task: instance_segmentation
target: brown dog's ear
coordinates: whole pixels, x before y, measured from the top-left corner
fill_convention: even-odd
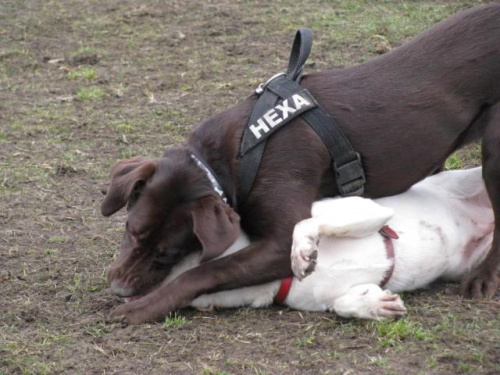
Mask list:
[[[208,261],[219,256],[229,247],[235,242],[239,235],[240,229],[240,217],[232,208],[217,197],[207,197],[199,200],[193,212],[194,232],[203,246],[203,250],[201,260],[203,262]]]
[[[157,164],[156,161],[142,157],[135,157],[133,158],[120,161],[113,166],[112,171],[112,178],[110,186],[101,205],[101,211],[104,216],[109,216],[125,206],[136,184],[144,182],[155,173]]]

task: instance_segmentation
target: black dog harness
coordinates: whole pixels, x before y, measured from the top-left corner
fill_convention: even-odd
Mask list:
[[[260,85],[256,90],[259,97],[249,119],[241,141],[237,171],[239,184],[238,202],[244,202],[248,196],[253,184],[259,168],[265,147],[267,138],[299,115],[313,128],[329,150],[332,158],[332,167],[335,174],[338,191],[341,196],[361,195],[364,190],[365,176],[359,153],[354,151],[349,141],[345,136],[336,122],[320,105],[308,90],[301,87],[299,83],[303,73],[305,63],[310,53],[312,45],[312,31],[306,28],[302,28],[297,31],[293,44],[287,71],[273,76],[265,83]],[[198,155],[191,154],[191,158],[206,174],[215,190],[227,204],[232,204],[215,175],[206,162]]]
[[[306,28],[302,28],[297,31],[293,45],[286,73],[279,73],[257,88],[256,92],[259,97],[250,117],[241,141],[238,168],[239,193],[238,198],[239,203],[245,201],[252,187],[257,174],[268,137],[298,116],[302,117],[316,132],[329,150],[333,161],[332,165],[339,193],[342,196],[361,195],[364,190],[365,176],[361,161],[360,155],[354,150],[336,122],[316,101],[309,91],[303,88],[299,84],[304,69],[304,65],[310,53],[312,45],[312,31]]]

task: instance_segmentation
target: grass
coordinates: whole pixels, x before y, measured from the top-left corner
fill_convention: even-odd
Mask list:
[[[420,324],[411,320],[411,319],[407,317],[396,321],[384,320],[372,323],[379,341],[379,345],[382,347],[394,347],[399,345],[406,340],[419,340],[430,341],[434,338],[434,334],[426,329]]]
[[[81,47],[77,49],[70,52],[70,56],[75,57],[89,55],[93,55],[98,53],[97,49],[95,47],[89,46],[81,46]]]
[[[40,65],[34,52],[29,49],[24,49],[14,48],[10,49],[6,48],[2,48],[0,51],[0,80],[7,78],[12,78],[19,74],[24,72],[31,73],[39,69]]]
[[[380,356],[373,357],[369,357],[370,364],[379,367],[383,368],[388,366],[388,360],[379,355]]]
[[[71,79],[81,79],[92,80],[97,78],[97,73],[94,68],[87,67],[83,67],[78,69],[71,71],[68,72],[68,77]]]
[[[388,1],[358,1],[346,2],[341,10],[335,6],[334,2],[330,2],[330,6],[323,6],[321,14],[314,17],[310,22],[313,29],[321,33],[324,38],[320,45],[316,44],[315,50],[319,49],[323,50],[329,60],[337,66],[344,66],[365,61],[375,54],[379,53],[379,47],[381,39],[391,47],[396,47],[410,37],[424,30],[428,25],[439,21],[448,16],[451,10],[458,6],[451,3],[437,3],[433,1],[420,1],[416,4],[405,1],[398,2]],[[337,48],[332,49],[331,45],[337,45]]]
[[[460,361],[458,364],[458,371],[461,373],[475,373],[477,367],[467,363]]]
[[[135,128],[134,125],[133,125],[129,123],[120,123],[115,125],[115,128],[119,131],[123,133],[131,133],[133,132]]]
[[[453,154],[449,156],[445,163],[445,169],[448,170],[452,170],[459,169],[463,168],[463,162],[461,158],[459,156],[458,152],[454,152]]]
[[[82,101],[96,101],[104,99],[106,97],[106,93],[101,88],[95,87],[84,87],[86,88],[82,88],[78,89],[77,94],[77,98]]]
[[[95,325],[89,325],[83,328],[85,333],[93,338],[99,338],[111,332],[110,326],[102,323],[99,323]]]
[[[311,329],[306,335],[299,339],[298,340],[298,344],[300,347],[313,345],[315,343],[316,337],[316,331],[315,329]]]
[[[183,327],[187,322],[186,318],[180,316],[176,313],[172,313],[174,314],[169,314],[165,319],[163,323],[163,328],[166,329],[177,329]]]
[[[438,364],[438,360],[436,355],[432,355],[428,357],[425,362],[425,365],[427,369],[431,369],[435,368]]]
[[[229,373],[224,371],[216,370],[215,370],[211,368],[204,368],[202,372],[203,375],[229,375]]]
[[[55,249],[45,249],[44,252],[46,255],[51,256],[57,254],[59,251]]]
[[[56,237],[50,237],[48,241],[50,243],[63,244],[68,242],[69,240],[69,238],[67,237],[60,237],[54,236]]]
[[[50,166],[37,164],[30,162],[26,162],[13,168],[7,168],[6,165],[10,165],[11,156],[5,158],[3,163],[0,163],[0,194],[3,193],[8,194],[22,191],[28,188],[33,183],[37,183],[41,186],[52,183],[52,171]]]

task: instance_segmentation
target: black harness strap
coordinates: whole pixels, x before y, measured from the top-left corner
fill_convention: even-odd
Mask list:
[[[312,46],[313,38],[312,30],[307,28],[300,28],[297,32],[294,40],[287,70],[286,75],[290,79],[295,82],[299,83],[304,69],[304,65],[306,61],[310,54]]]
[[[294,41],[288,67],[287,72],[278,74],[257,88],[256,93],[260,95],[250,117],[242,138],[239,157],[238,172],[239,189],[238,198],[239,202],[245,201],[249,194],[258,171],[265,147],[266,138],[300,115],[316,132],[328,149],[332,157],[332,165],[336,178],[338,191],[341,196],[360,195],[364,192],[365,177],[360,155],[354,151],[349,141],[344,135],[336,121],[318,104],[310,93],[299,85],[305,63],[311,50],[312,42],[312,30],[303,28],[298,30]],[[281,116],[277,113],[281,111]]]

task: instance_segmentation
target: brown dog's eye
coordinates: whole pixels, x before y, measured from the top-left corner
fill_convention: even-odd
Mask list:
[[[152,230],[136,230],[132,228],[131,227],[128,221],[127,221],[125,226],[126,232],[128,232],[131,237],[137,242],[146,242],[151,234]]]
[[[139,242],[140,241],[146,241],[150,235],[151,234],[151,230],[150,230],[137,234],[136,236]]]

